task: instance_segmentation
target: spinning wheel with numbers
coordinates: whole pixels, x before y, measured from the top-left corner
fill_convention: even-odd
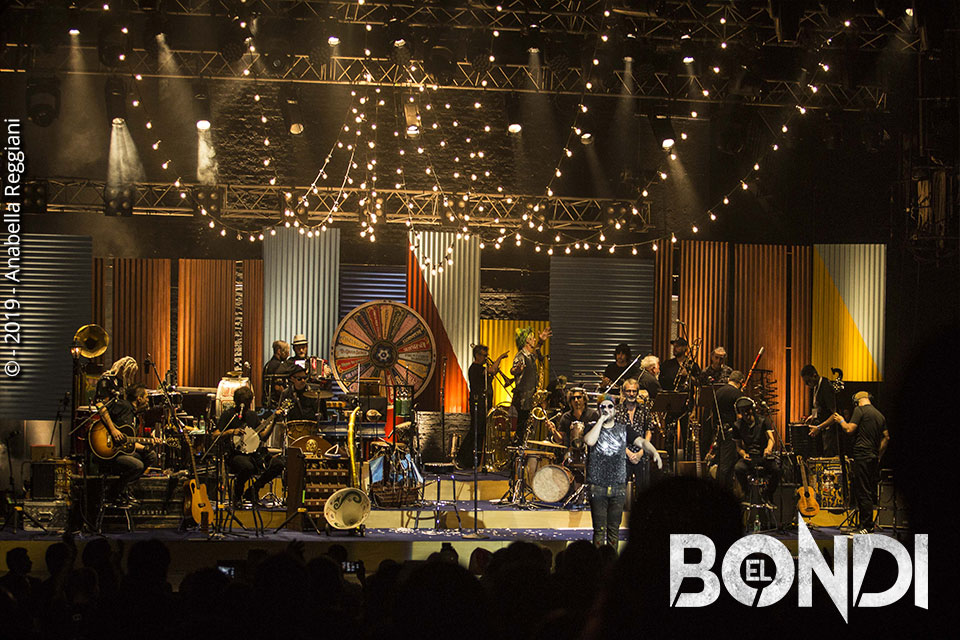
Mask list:
[[[331,360],[334,376],[343,391],[356,394],[358,387],[358,378],[378,378],[386,388],[388,400],[392,402],[394,385],[410,385],[416,398],[431,379],[436,364],[436,344],[430,328],[418,313],[406,305],[391,301],[372,301],[361,305],[347,314],[337,327],[332,341]]]

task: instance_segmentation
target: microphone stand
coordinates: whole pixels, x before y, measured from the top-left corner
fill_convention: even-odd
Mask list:
[[[479,465],[478,446],[478,424],[482,414],[484,420],[486,419],[488,374],[486,362],[483,367],[484,376],[483,387],[479,401],[475,403],[473,418],[474,457],[473,480],[474,488],[473,492],[474,514],[474,523],[473,532],[461,535],[465,539],[488,539],[487,535],[483,534],[478,531],[478,469]]]
[[[444,355],[442,360],[440,384],[440,422],[441,436],[440,441],[441,457],[441,461],[446,461],[445,423],[445,376],[447,361],[446,355]]]

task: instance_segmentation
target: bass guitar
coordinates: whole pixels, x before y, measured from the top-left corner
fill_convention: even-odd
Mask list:
[[[798,500],[797,507],[802,516],[811,518],[817,515],[820,511],[820,507],[813,489],[809,486],[806,471],[806,461],[798,457],[798,463],[801,471],[802,481],[802,486],[797,489]]]
[[[163,440],[151,437],[136,437],[133,425],[122,425],[117,427],[123,436],[122,440],[114,438],[107,427],[101,419],[96,419],[88,428],[87,439],[91,450],[96,457],[105,460],[111,460],[121,454],[130,454],[134,452],[136,444],[152,445],[161,444],[175,448],[179,448],[179,442],[174,439]]]
[[[288,399],[282,402],[273,415],[268,418],[264,422],[259,429],[252,428],[248,425],[244,425],[242,429],[238,429],[238,433],[233,436],[232,442],[235,449],[238,453],[245,454],[252,454],[258,451],[264,444],[262,440],[262,435],[271,429],[277,418],[285,415],[293,405],[293,401]]]

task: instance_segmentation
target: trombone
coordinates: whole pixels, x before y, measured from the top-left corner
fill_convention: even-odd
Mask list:
[[[515,378],[510,377],[497,366],[493,374],[493,379],[498,381],[505,391],[512,385],[515,383]],[[485,358],[485,366],[496,365],[496,363],[487,355]],[[470,348],[472,349],[476,346],[475,343],[470,343]],[[498,380],[498,376],[503,379]]]

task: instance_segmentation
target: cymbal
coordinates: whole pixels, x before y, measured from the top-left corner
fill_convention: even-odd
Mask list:
[[[564,445],[551,442],[547,441],[536,441],[532,440],[527,442],[528,445],[534,445],[543,446],[560,449],[565,449],[568,448]]]
[[[314,399],[328,399],[333,397],[333,391],[327,390],[319,389],[321,390],[309,390],[304,392],[304,397]]]

